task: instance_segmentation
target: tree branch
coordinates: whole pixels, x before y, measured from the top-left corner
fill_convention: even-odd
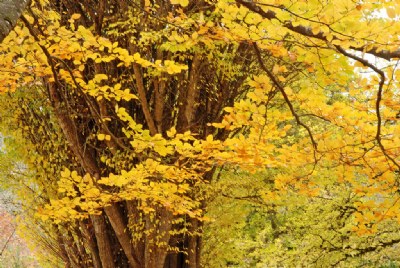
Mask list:
[[[284,89],[284,88],[269,69],[265,66],[261,57],[261,55],[260,51],[255,43],[253,43],[253,44],[256,54],[258,61],[261,67],[267,74],[267,75],[271,80],[275,86],[281,93],[283,97],[291,112],[295,119],[297,124],[303,127],[307,132],[309,136],[313,146],[314,150],[317,150],[317,143],[315,140],[309,127],[303,123],[300,119],[300,117],[295,110],[292,103],[291,102]]]
[[[12,233],[11,234],[8,238],[4,245],[3,246],[0,252],[0,256],[2,256],[7,246],[11,240],[11,239],[14,235],[16,231],[16,228],[14,228]]]
[[[393,157],[392,157],[387,153],[385,148],[382,142],[381,135],[382,121],[382,117],[380,111],[380,104],[382,100],[384,81],[385,83],[385,73],[372,64],[367,60],[357,56],[349,53],[339,46],[335,46],[338,51],[342,54],[357,61],[370,68],[380,76],[379,84],[375,106],[377,121],[377,128],[375,138],[384,156],[388,159],[396,166],[398,170],[400,170],[400,166]]]
[[[294,26],[291,21],[280,21],[275,12],[270,10],[265,11],[255,3],[253,1],[241,0],[236,0],[236,4],[237,3],[244,6],[250,10],[260,15],[264,18],[270,20],[274,19],[279,20],[282,24],[282,26],[292,31],[301,35],[322,40],[331,44],[333,40],[342,40],[334,36],[332,40],[328,41],[326,34],[322,32],[314,33],[311,28],[299,25],[298,26]],[[400,58],[400,49],[393,51],[385,50],[381,50],[376,47],[368,48],[368,46],[351,46],[348,48],[365,53],[371,54],[375,56],[386,60],[390,60],[394,58]]]

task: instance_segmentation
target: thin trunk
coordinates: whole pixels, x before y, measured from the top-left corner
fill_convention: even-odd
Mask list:
[[[155,123],[151,114],[150,109],[148,102],[146,98],[146,91],[143,82],[143,76],[141,70],[140,65],[134,62],[133,66],[136,83],[136,85],[138,93],[138,97],[140,101],[142,108],[143,113],[145,117],[151,135],[155,135],[157,133],[157,129]]]
[[[196,219],[191,219],[190,222],[191,225],[189,229],[191,234],[188,239],[188,267],[191,268],[197,268],[199,267],[197,263],[197,252],[199,251],[197,243],[198,222],[198,220]]]
[[[199,55],[195,54],[193,58],[192,62],[189,68],[189,79],[188,83],[187,88],[181,88],[179,92],[179,101],[178,99],[179,107],[179,112],[178,117],[177,128],[178,132],[183,132],[192,129],[194,116],[197,108],[197,103],[200,93],[199,88],[197,85],[200,75],[201,60]]]
[[[164,81],[161,76],[159,80],[158,78],[154,80],[155,95],[154,116],[157,127],[157,131],[162,134],[163,115],[165,103],[166,92],[166,88],[165,81]],[[160,48],[157,51],[157,59],[162,60],[162,56],[163,52]]]
[[[159,268],[163,268],[168,253],[168,249],[170,238],[170,232],[172,228],[172,221],[173,217],[171,212],[165,208],[161,207],[160,209],[160,213],[159,224],[157,230],[159,233],[160,238],[158,239],[160,244],[159,245],[156,250],[157,254],[156,255],[158,260],[160,260],[156,267]]]
[[[55,83],[48,83],[50,97],[52,101],[52,103],[58,122],[71,149],[78,158],[84,170],[93,176],[99,173],[97,166],[94,160],[92,155],[90,155],[90,151],[86,149],[78,132],[75,124],[68,113],[68,108],[64,103],[62,99]]]
[[[145,247],[144,238],[142,236],[131,233],[131,239],[132,243],[134,246],[135,253],[139,260],[144,261]],[[128,218],[129,220],[128,225],[131,225],[140,222],[140,212],[137,208],[137,202],[130,200],[126,202],[126,205],[128,214]]]
[[[92,255],[92,260],[94,268],[101,268],[101,262],[97,246],[96,241],[95,243],[94,238],[90,233],[88,229],[82,221],[80,223],[80,230],[85,239],[90,251],[91,257]]]
[[[94,228],[96,237],[97,244],[99,252],[100,259],[102,264],[102,268],[113,268],[115,267],[113,258],[112,254],[112,250],[110,240],[108,236],[108,232],[106,223],[103,215],[91,215],[90,217],[93,223]]]
[[[57,231],[57,240],[60,251],[60,253],[61,257],[65,264],[65,267],[67,268],[71,267],[71,262],[66,249],[64,243],[62,236]]]
[[[73,267],[78,267],[81,261],[81,257],[78,251],[78,250],[74,244],[71,233],[69,232],[65,233],[62,238],[65,246],[65,249],[69,257],[71,263]]]

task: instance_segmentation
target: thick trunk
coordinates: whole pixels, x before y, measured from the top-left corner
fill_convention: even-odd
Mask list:
[[[0,42],[4,39],[13,28],[15,25],[20,16],[30,1],[26,0],[3,0],[1,1],[0,2]]]
[[[92,155],[90,155],[89,150],[86,150],[81,138],[77,131],[74,123],[67,113],[68,110],[63,101],[58,90],[57,85],[53,83],[49,83],[49,92],[58,122],[71,149],[78,158],[84,170],[93,176],[99,178],[99,173],[98,168],[94,160]],[[103,268],[110,268],[114,267],[113,255],[112,252],[106,224],[103,215],[92,215],[91,218],[93,224],[101,262]]]

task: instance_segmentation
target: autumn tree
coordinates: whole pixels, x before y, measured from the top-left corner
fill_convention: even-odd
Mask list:
[[[391,3],[371,1],[244,1],[240,0],[198,1],[179,0],[163,1],[53,1],[40,0],[32,2],[20,23],[1,45],[1,88],[14,112],[7,127],[12,126],[30,150],[26,163],[33,172],[33,194],[41,196],[40,202],[31,198],[37,213],[31,220],[42,220],[49,238],[55,241],[54,254],[70,267],[199,267],[202,244],[201,232],[207,201],[205,190],[220,166],[238,167],[251,172],[261,169],[277,170],[273,177],[274,189],[263,193],[263,200],[276,200],[290,190],[306,196],[324,195],[324,174],[328,168],[338,183],[344,183],[359,197],[351,204],[357,208],[352,231],[362,235],[376,231],[378,222],[396,219],[399,210],[397,186],[398,158],[398,123],[397,60],[399,56],[397,34],[397,10]],[[369,55],[388,61],[383,69],[364,56]],[[368,76],[359,74],[364,70],[372,71]],[[388,12],[383,18],[376,14]]]
[[[294,189],[288,189],[283,193],[276,190],[274,180],[277,170],[272,170],[251,174],[237,170],[222,172],[218,180],[214,180],[209,186],[208,197],[207,215],[214,220],[205,224],[203,234],[204,244],[202,252],[202,264],[206,267],[294,267],[300,263],[306,267],[397,267],[400,260],[398,254],[398,245],[400,241],[398,221],[391,219],[383,220],[375,225],[376,231],[361,235],[353,231],[357,225],[357,214],[366,212],[353,204],[361,200],[361,196],[353,192],[351,185],[340,183],[326,170],[320,185],[321,192],[312,196],[300,193]],[[273,192],[278,196],[272,200],[264,198],[265,194]]]

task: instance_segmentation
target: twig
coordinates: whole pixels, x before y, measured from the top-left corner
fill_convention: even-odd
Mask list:
[[[259,48],[258,48],[257,44],[253,43],[253,44],[256,54],[258,61],[262,69],[266,72],[268,76],[281,93],[283,97],[291,112],[295,119],[297,124],[303,127],[307,131],[313,146],[314,150],[314,158],[316,158],[315,155],[315,151],[317,151],[317,147],[318,145],[313,136],[311,131],[309,127],[303,123],[300,119],[300,117],[296,112],[292,104],[283,87],[270,70],[264,65]]]
[[[11,239],[14,235],[16,231],[16,228],[14,228],[12,233],[11,234],[8,238],[6,242],[2,248],[0,252],[0,256],[2,256],[7,246],[11,240]]]
[[[388,154],[382,142],[381,135],[382,121],[382,117],[380,111],[380,104],[382,100],[383,91],[383,87],[385,82],[385,73],[372,64],[367,60],[360,57],[347,52],[341,47],[336,45],[336,49],[342,54],[357,61],[370,68],[380,76],[379,86],[377,94],[377,98],[375,103],[375,107],[377,120],[377,128],[375,138],[384,156],[388,159],[400,170],[400,166],[395,160],[395,159]]]

